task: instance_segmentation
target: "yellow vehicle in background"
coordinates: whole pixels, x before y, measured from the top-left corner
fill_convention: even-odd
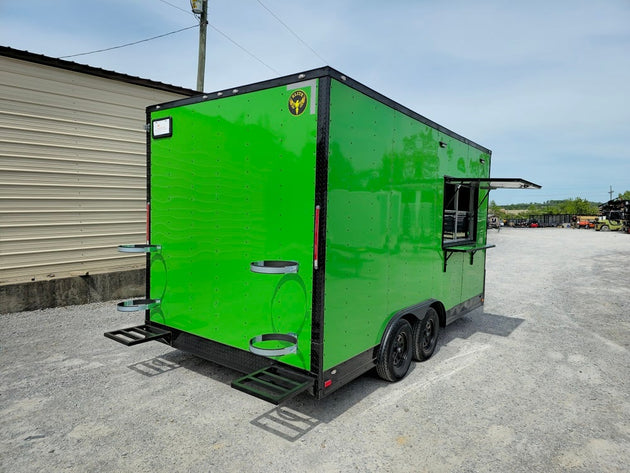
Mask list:
[[[630,225],[628,224],[630,220],[630,201],[621,199],[620,198],[611,200],[606,203],[599,206],[600,212],[600,216],[597,221],[595,227],[596,231],[625,231]]]
[[[595,224],[595,231],[616,231],[624,229],[624,220],[618,220],[608,219],[602,216]]]

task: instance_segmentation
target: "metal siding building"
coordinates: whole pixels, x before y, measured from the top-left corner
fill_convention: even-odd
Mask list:
[[[116,248],[120,243],[142,243],[145,239],[146,165],[145,106],[193,95],[194,91],[8,48],[0,47],[0,285],[14,284],[128,270],[144,266],[144,257],[119,253]]]

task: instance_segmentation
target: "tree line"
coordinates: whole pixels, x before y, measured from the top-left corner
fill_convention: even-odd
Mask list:
[[[601,202],[593,202],[577,197],[563,200],[551,200],[541,203],[526,203],[512,204],[499,206],[493,201],[490,202],[489,212],[503,219],[514,218],[527,218],[532,215],[557,214],[583,215],[585,216],[589,215],[596,216],[600,212],[598,207]],[[618,198],[624,200],[630,200],[630,190],[618,195]],[[520,210],[517,216],[512,213],[508,214],[505,210]]]

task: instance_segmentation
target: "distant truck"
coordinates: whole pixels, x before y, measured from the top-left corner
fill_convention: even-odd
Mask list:
[[[246,374],[233,381],[232,387],[276,404],[305,391],[320,399],[374,367],[383,380],[396,381],[405,376],[413,360],[422,361],[433,355],[441,328],[483,304],[485,295],[485,253],[488,248],[486,223],[489,191],[496,188],[540,188],[527,180],[490,178],[491,152],[330,68],[324,68],[147,108],[147,244],[123,245],[120,251],[146,253],[146,298],[120,302],[118,310],[143,312],[144,324],[106,333],[107,337],[129,346],[155,340]]]

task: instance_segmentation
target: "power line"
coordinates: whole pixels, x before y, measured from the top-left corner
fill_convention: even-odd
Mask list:
[[[322,60],[324,64],[330,64],[309,45],[298,35],[271,10],[259,0],[256,1],[266,10],[280,23],[296,38],[314,54],[321,60]]]
[[[239,48],[246,53],[251,57],[255,59],[263,65],[278,75],[281,75],[281,73],[275,69],[264,62],[252,53],[246,49],[220,30],[215,26],[208,22],[208,26],[209,26]]]
[[[191,29],[199,27],[201,25],[195,25],[153,37],[117,46],[81,53],[70,55],[60,56],[59,59],[64,59],[87,55],[118,49],[150,41],[185,31]],[[208,25],[214,30],[251,57],[276,74],[281,76],[281,73],[266,63],[215,26],[208,22]],[[165,0],[159,0],[162,2],[172,7],[187,13],[191,13]],[[298,37],[301,41],[305,44],[302,40]],[[316,55],[318,54],[314,51],[313,51]],[[269,12],[273,15],[273,12]],[[321,56],[317,55],[322,59]]]
[[[250,56],[278,75],[282,74],[264,62],[255,55],[234,40],[225,33],[220,30],[215,26],[208,22],[207,24],[213,29],[233,44]],[[185,12],[193,14],[194,17],[199,17],[191,12],[183,9],[165,0],[160,0],[161,2],[166,4],[172,7]]]
[[[189,10],[184,9],[165,0],[159,0],[159,1],[172,7],[191,15],[195,16],[193,12]]]
[[[199,27],[199,25],[195,25],[188,27],[153,37],[129,43],[117,46],[86,52],[72,55],[60,56],[59,59],[63,59],[70,58],[92,54],[102,52],[118,49],[134,45],[141,43],[150,41],[167,36],[182,32],[191,29]]]

